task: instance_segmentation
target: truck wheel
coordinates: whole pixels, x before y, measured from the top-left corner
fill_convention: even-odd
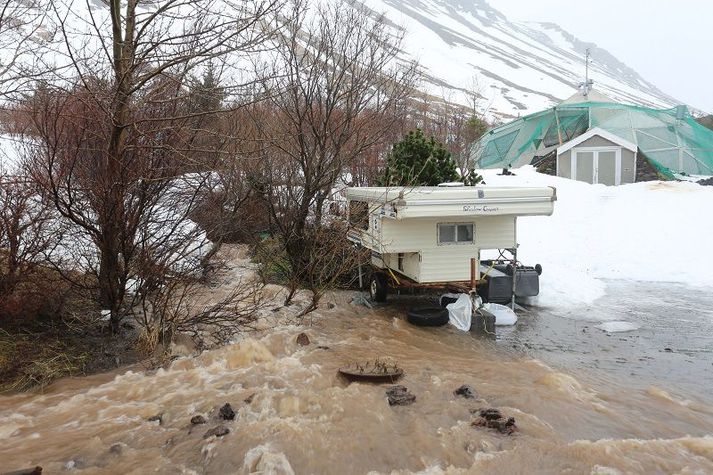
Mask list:
[[[387,298],[388,288],[388,283],[385,274],[378,272],[376,272],[371,275],[369,288],[370,294],[371,299],[376,302],[385,302]]]

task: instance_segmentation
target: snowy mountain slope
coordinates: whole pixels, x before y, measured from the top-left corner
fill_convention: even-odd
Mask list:
[[[420,86],[428,94],[468,106],[475,92],[478,96],[478,108],[485,109],[491,118],[504,120],[544,109],[572,95],[584,76],[584,52],[589,47],[591,51],[590,77],[595,80],[595,88],[611,98],[624,102],[659,107],[673,106],[678,102],[607,52],[593,44],[584,42],[552,23],[513,23],[485,0],[355,0],[363,3],[376,14],[384,13],[390,25],[405,34],[401,59],[405,61],[418,60],[425,77]],[[90,59],[98,49],[82,47],[91,26],[87,19],[91,16],[103,28],[108,28],[108,12],[102,0],[68,0],[61,4],[67,11],[61,14],[71,31],[71,39],[77,51],[86,51]],[[44,15],[37,13],[34,19],[44,23],[39,27],[29,20],[26,26],[36,28],[33,47],[47,50],[40,57],[40,63],[60,66],[57,76],[64,76],[60,67],[70,62],[62,47],[62,37],[56,33],[57,26]],[[0,48],[0,65],[11,63],[14,49]],[[242,75],[237,61],[228,61],[232,68],[236,77]],[[11,32],[6,32],[0,46],[12,43]],[[222,13],[229,16],[229,2],[218,0],[216,5],[226,5]],[[348,0],[309,0],[314,4],[320,1],[352,1]],[[164,28],[176,28],[181,23],[170,26]],[[53,48],[52,41],[60,43]]]
[[[362,0],[374,12],[383,12],[391,22],[405,30],[404,59],[417,59],[427,76],[423,86],[427,92],[457,103],[467,103],[467,93],[474,90],[482,96],[479,107],[488,108],[490,115],[503,119],[520,116],[546,108],[575,93],[577,84],[584,80],[584,53],[587,48],[591,48],[590,76],[595,82],[595,88],[612,98],[624,102],[659,107],[674,106],[678,101],[664,93],[609,53],[593,44],[581,41],[552,23],[512,23],[501,13],[483,0]]]

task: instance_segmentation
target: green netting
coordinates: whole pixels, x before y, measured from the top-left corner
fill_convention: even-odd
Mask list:
[[[713,175],[713,132],[696,122],[684,106],[668,109],[655,109],[639,106],[602,102],[587,102],[585,103],[562,104],[547,110],[526,116],[490,131],[472,146],[471,156],[477,168],[497,168],[530,164],[534,158],[545,155],[561,143],[565,143],[592,128],[601,128],[637,145],[639,149],[661,173],[670,176],[674,173],[684,173],[694,175]]]

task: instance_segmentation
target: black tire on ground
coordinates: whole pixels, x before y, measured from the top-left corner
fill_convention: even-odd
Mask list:
[[[385,274],[380,272],[373,272],[370,279],[369,290],[371,299],[376,302],[385,302],[387,298],[388,288],[388,283],[387,278]]]
[[[441,326],[447,324],[449,320],[449,314],[447,309],[436,307],[427,307],[412,309],[407,313],[407,321],[412,324],[418,326]]]
[[[446,306],[457,301],[457,298],[451,297],[441,297],[440,301],[441,305],[442,308],[446,308]]]

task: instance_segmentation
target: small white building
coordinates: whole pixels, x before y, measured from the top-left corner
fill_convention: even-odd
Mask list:
[[[612,133],[600,128],[593,128],[581,135],[559,146],[556,155],[556,170],[557,176],[583,181],[592,184],[617,185],[636,182],[637,146]]]
[[[372,251],[372,266],[397,279],[406,279],[418,284],[469,282],[471,275],[471,258],[480,262],[480,251],[486,249],[511,249],[517,246],[517,216],[552,215],[556,192],[553,187],[485,187],[428,187],[394,188],[372,187],[348,188],[346,193],[350,215],[350,239]]]

